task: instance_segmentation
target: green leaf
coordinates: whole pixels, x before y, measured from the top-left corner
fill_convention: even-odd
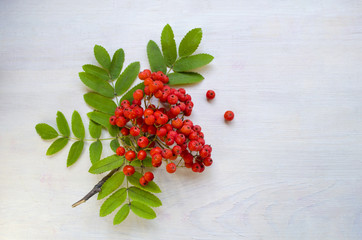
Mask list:
[[[174,34],[172,29],[170,25],[168,23],[164,28],[161,35],[161,42],[162,50],[165,62],[168,67],[171,67],[174,63],[176,61],[177,55],[176,43],[174,38]]]
[[[142,163],[141,165],[141,161],[137,159],[132,161],[130,164],[130,165],[140,167],[142,165],[145,167],[153,167],[152,162],[152,158],[150,157],[146,157],[142,162]]]
[[[119,75],[122,69],[125,57],[123,49],[119,49],[114,53],[111,64],[110,71],[111,78],[112,80],[118,78]]]
[[[67,167],[71,166],[73,164],[77,161],[81,154],[84,146],[84,142],[81,140],[73,143],[70,149],[67,160]]]
[[[113,223],[114,225],[119,224],[124,221],[127,217],[129,214],[130,208],[131,207],[127,204],[123,205],[122,207],[117,213],[114,218]]]
[[[124,162],[124,157],[119,156],[115,155],[111,155],[99,161],[98,161],[94,164],[93,164],[89,170],[90,173],[94,174],[98,174],[115,169],[121,166]]]
[[[79,76],[81,80],[86,86],[100,94],[106,97],[113,98],[114,96],[114,90],[112,86],[106,81],[98,77],[88,73],[84,72],[80,72],[79,75]]]
[[[52,155],[58,152],[65,147],[68,142],[68,138],[60,138],[56,140],[51,144],[46,153],[46,155]]]
[[[112,176],[102,185],[101,190],[98,195],[98,200],[102,199],[110,194],[114,191],[120,186],[121,186],[124,180],[125,176],[123,172],[117,172]]]
[[[65,117],[62,112],[58,111],[57,114],[56,123],[57,121],[57,126],[59,130],[59,132],[65,136],[69,137],[70,135],[70,131],[68,123]]]
[[[149,192],[160,193],[161,191],[158,185],[153,181],[149,182],[146,186],[142,186],[139,182],[139,180],[142,176],[143,175],[138,172],[135,172],[133,175],[129,176],[127,176],[128,181],[133,185],[142,189],[149,191]]]
[[[198,54],[194,55],[182,58],[175,62],[173,70],[176,72],[182,72],[191,70],[197,68],[201,67],[208,64],[209,63],[213,60],[213,56],[212,56],[208,54]]]
[[[197,28],[193,29],[187,33],[180,43],[179,48],[179,56],[182,57],[188,56],[195,52],[199,45],[201,41],[202,37],[202,32],[201,28]]]
[[[85,135],[85,131],[82,119],[81,118],[81,117],[77,111],[74,111],[72,115],[72,119],[71,121],[73,134],[78,138],[80,139],[84,139]]]
[[[105,113],[112,114],[114,114],[115,110],[117,106],[114,102],[114,101],[109,98],[102,96],[96,93],[90,93],[87,93],[83,96],[86,103],[95,109]]]
[[[148,58],[152,72],[163,71],[161,72],[166,73],[167,69],[164,57],[163,57],[161,52],[158,46],[154,41],[150,40],[148,43],[147,48],[147,52]]]
[[[138,84],[131,89],[125,94],[124,94],[120,100],[121,103],[124,100],[129,100],[131,103],[133,100],[133,93],[138,89],[144,90],[145,86],[143,82],[139,84]]]
[[[116,126],[114,126],[109,123],[109,119],[111,116],[111,115],[99,112],[95,112],[95,111],[93,112],[89,112],[87,115],[89,118],[90,119],[108,129],[109,132],[111,136],[116,136],[119,131],[118,127]]]
[[[111,213],[117,208],[126,200],[127,194],[126,188],[122,188],[116,192],[109,197],[102,205],[100,209],[100,216],[103,217]]]
[[[90,159],[92,164],[93,164],[100,160],[101,155],[102,151],[102,144],[100,140],[97,140],[90,145],[89,150]]]
[[[176,85],[191,84],[199,82],[203,80],[204,78],[203,76],[197,73],[192,72],[189,72],[185,73],[172,73],[168,75],[169,79],[169,81],[168,85]]]
[[[130,187],[128,190],[129,197],[133,200],[135,200],[148,205],[152,207],[158,207],[162,205],[162,203],[158,197],[157,197],[153,194],[136,187]]]
[[[99,124],[91,120],[89,122],[89,132],[91,136],[92,137],[96,139],[100,138],[101,134],[102,126]]]
[[[118,141],[118,139],[115,139],[111,141],[110,143],[110,147],[115,153],[116,151],[116,150],[120,145]]]
[[[140,71],[140,63],[138,62],[134,62],[130,64],[129,64],[126,69],[125,69],[117,80],[115,86],[115,91],[118,96],[121,95],[129,89],[137,77]]]
[[[104,67],[104,68],[109,70],[111,66],[111,59],[108,53],[105,48],[99,45],[95,45],[94,48],[94,54],[96,59],[100,65]]]
[[[94,65],[88,64],[84,65],[82,67],[85,72],[95,76],[101,79],[106,81],[110,80],[110,78],[108,72],[102,68],[99,67]]]
[[[44,139],[53,139],[59,136],[56,130],[52,127],[47,124],[43,123],[39,123],[41,124],[37,124],[35,128],[37,132],[43,140]]]
[[[153,210],[153,209],[144,204],[137,201],[132,201],[130,206],[132,211],[137,215],[140,217],[147,219],[152,219],[156,218],[156,214]]]

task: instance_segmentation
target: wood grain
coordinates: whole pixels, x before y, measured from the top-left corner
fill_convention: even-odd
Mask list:
[[[57,1],[25,1],[0,1],[0,150],[1,156],[0,179],[0,239],[220,239],[362,239],[362,122],[362,1],[345,0],[299,1],[234,0],[216,1]],[[89,109],[82,97],[86,90],[77,75],[84,63],[95,63],[92,53],[93,44],[101,44],[111,52],[121,47],[125,50],[127,64],[140,59],[141,68],[147,68],[146,44],[150,38],[159,43],[162,28],[167,22],[173,27],[177,44],[189,29],[200,26],[204,33],[198,53],[207,52],[216,57],[211,65],[199,70],[205,77],[204,82],[187,88],[196,103],[192,120],[202,125],[207,142],[213,145],[214,165],[201,174],[180,170],[173,175],[167,174],[162,167],[156,171],[156,180],[163,191],[159,196],[164,205],[156,210],[159,217],[151,222],[131,215],[121,226],[112,226],[113,215],[100,219],[99,209],[102,202],[92,199],[73,210],[70,205],[88,192],[102,177],[89,174],[90,161],[86,150],[75,165],[66,169],[67,149],[52,157],[46,157],[45,152],[50,143],[39,138],[33,129],[36,123],[45,122],[55,125],[56,110],[61,110],[69,120],[73,109],[78,110],[84,120]],[[222,114],[230,109],[237,114],[233,122],[225,125]],[[208,89],[214,89],[217,97],[211,102],[206,101],[205,94]]]

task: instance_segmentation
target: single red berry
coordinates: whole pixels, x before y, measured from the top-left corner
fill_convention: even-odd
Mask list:
[[[195,131],[193,132],[191,132],[188,137],[190,140],[197,140],[199,137],[198,133]]]
[[[198,162],[197,162],[193,164],[192,167],[192,171],[195,172],[200,172],[201,166]]]
[[[143,150],[140,150],[137,155],[137,158],[142,161],[143,160],[147,157],[147,152]]]
[[[172,106],[170,110],[173,115],[176,116],[181,112],[181,110],[179,106],[175,105],[173,106]]]
[[[203,146],[205,144],[205,140],[204,139],[200,137],[200,138],[197,139],[198,142]]]
[[[173,150],[167,149],[163,149],[161,154],[163,158],[168,159],[172,157],[173,156],[172,151]]]
[[[151,96],[151,93],[148,86],[145,86],[144,91],[145,95],[149,96],[150,94]]]
[[[149,181],[153,181],[154,177],[154,174],[151,172],[146,172],[144,175],[144,179],[145,177],[146,181],[151,182]]]
[[[143,175],[139,180],[139,181],[142,186],[146,186],[148,183],[148,182]]]
[[[125,108],[130,106],[130,102],[127,100],[123,100],[120,105],[121,107]]]
[[[203,162],[205,166],[209,166],[212,165],[213,161],[210,157],[208,157],[204,159]]]
[[[121,107],[117,107],[115,111],[115,116],[118,117],[122,116],[123,115],[123,111]]]
[[[147,132],[151,135],[155,135],[157,131],[157,128],[155,126],[151,125],[152,126],[148,126],[148,131]]]
[[[183,122],[182,119],[178,118],[177,118],[173,120],[172,121],[171,123],[174,128],[179,129],[183,126]]]
[[[111,116],[109,120],[110,124],[112,125],[116,125],[116,121],[117,117],[115,116]]]
[[[166,165],[166,169],[168,173],[174,173],[176,171],[176,167],[177,168],[175,163],[172,162]]]
[[[199,145],[198,141],[194,140],[192,140],[188,143],[188,147],[190,151],[197,151],[198,143]]]
[[[126,136],[129,135],[129,129],[125,127],[121,129],[121,131],[122,135]]]
[[[116,119],[116,124],[118,127],[122,127],[126,125],[127,121],[124,117],[121,116]]]
[[[165,142],[168,146],[170,146],[174,144],[175,140],[172,138],[167,138]]]
[[[178,106],[182,112],[183,111],[186,109],[186,104],[182,102],[179,102],[179,104],[178,102],[176,106]]]
[[[154,167],[158,167],[161,166],[162,162],[162,158],[161,154],[156,154],[152,156],[152,162],[151,162]]]
[[[205,158],[210,156],[210,152],[203,148],[204,149],[201,149],[199,153],[202,158]]]
[[[150,151],[150,155],[153,156],[156,154],[161,154],[162,150],[160,147],[156,147],[154,148]]]
[[[145,115],[144,122],[148,125],[153,125],[155,121],[155,116],[153,115],[147,115],[146,117]]]
[[[210,100],[214,98],[215,98],[215,92],[212,90],[208,90],[206,94],[207,99],[211,99]]]
[[[190,125],[186,125],[184,124],[181,129],[180,132],[186,135],[187,137],[191,132],[192,130]]]
[[[174,94],[172,94],[168,96],[167,99],[168,103],[172,105],[177,103],[178,101],[178,97]]]
[[[148,108],[146,109],[145,109],[143,114],[145,115],[143,116],[147,116],[155,114],[154,113],[154,111],[152,109]]]
[[[173,129],[172,125],[170,124],[165,124],[164,127],[166,128],[167,132],[174,130]]]
[[[119,156],[123,156],[125,154],[125,150],[124,147],[121,146],[116,149],[116,154]]]
[[[165,127],[161,127],[157,129],[156,135],[161,138],[161,137],[166,136],[167,132],[167,131]]]
[[[168,121],[168,116],[162,113],[157,118],[156,122],[160,125],[163,125],[167,123]]]
[[[130,176],[134,174],[135,173],[135,169],[134,167],[130,165],[126,165],[125,167],[124,165],[123,172],[126,176]]]
[[[173,131],[169,131],[167,135],[167,138],[175,139],[178,135],[178,133],[177,132],[172,130]]]
[[[200,173],[204,171],[205,169],[205,167],[203,163],[200,163],[200,170],[199,171]]]
[[[140,129],[138,127],[134,126],[132,128],[131,126],[130,133],[132,136],[138,136],[140,133]]]
[[[192,163],[193,161],[193,155],[189,153],[185,154],[182,158],[184,159],[185,163]]]
[[[154,81],[150,78],[146,78],[144,81],[144,85],[147,87],[149,87],[153,82]],[[148,93],[147,95],[149,95]]]
[[[231,111],[226,111],[224,115],[225,120],[228,121],[232,121],[234,117],[234,113]]]
[[[175,137],[175,142],[179,145],[183,144],[186,140],[186,138],[184,134],[178,134],[176,138]]]
[[[182,151],[181,147],[179,145],[175,145],[172,149],[172,153],[177,156],[178,155],[180,155]]]
[[[136,155],[136,153],[134,151],[130,150],[125,153],[125,158],[129,161],[131,161],[135,159]]]
[[[149,139],[147,137],[141,136],[143,137],[140,137],[137,141],[138,146],[142,148],[145,148],[149,143]]]

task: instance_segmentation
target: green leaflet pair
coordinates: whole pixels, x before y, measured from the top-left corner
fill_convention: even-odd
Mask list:
[[[125,158],[115,154],[102,158],[104,141],[110,141],[109,146],[114,152],[120,144],[125,145],[130,145],[132,140],[119,134],[120,129],[110,124],[109,119],[121,101],[126,99],[132,102],[134,90],[145,88],[143,82],[133,85],[140,71],[140,63],[136,61],[131,63],[123,70],[125,59],[124,49],[118,49],[111,58],[106,49],[99,45],[94,45],[94,55],[100,66],[89,64],[83,65],[83,72],[79,72],[80,79],[91,91],[84,94],[84,101],[94,110],[87,114],[89,121],[88,131],[91,138],[86,139],[85,128],[80,114],[76,111],[71,116],[71,129],[63,113],[58,111],[56,119],[58,130],[44,123],[37,124],[35,128],[40,137],[46,140],[51,140],[55,139],[47,150],[46,155],[52,155],[63,149],[70,140],[76,141],[71,145],[68,155],[67,162],[68,167],[74,164],[82,154],[86,142],[92,142],[89,146],[89,155],[92,165],[88,171],[93,174],[98,174],[109,172],[98,189],[92,190],[94,195],[99,192],[98,199],[108,197],[101,206],[100,216],[106,216],[119,208],[114,218],[114,224],[118,224],[126,218],[130,211],[141,217],[151,220],[157,216],[152,207],[158,207],[162,205],[161,201],[153,193],[162,192],[154,181],[145,186],[140,185],[139,180],[143,175],[137,171],[131,176],[126,177],[120,169],[125,165]],[[150,40],[147,45],[147,54],[150,66],[152,72],[161,71],[169,76],[169,85],[179,85],[197,83],[204,79],[202,75],[191,71],[208,64],[213,60],[212,56],[204,53],[191,55],[197,50],[202,38],[202,28],[194,28],[186,34],[181,41],[178,48],[177,47],[172,28],[167,24],[164,28],[161,35],[161,49],[155,41]],[[152,167],[151,158],[147,157],[144,161],[135,160],[129,164],[134,166],[144,168]],[[110,137],[101,138],[103,128],[109,133]],[[126,186],[122,187],[126,179]]]

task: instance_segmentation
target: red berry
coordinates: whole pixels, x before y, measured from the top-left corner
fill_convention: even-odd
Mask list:
[[[124,117],[121,116],[116,119],[116,124],[118,127],[122,127],[126,125],[127,121]]]
[[[207,99],[211,99],[210,100],[214,98],[215,96],[215,92],[212,90],[208,90],[206,94]]]
[[[121,131],[122,135],[126,136],[129,135],[129,129],[125,127],[121,129]]]
[[[208,157],[204,159],[203,162],[205,166],[209,166],[212,165],[213,161],[210,157]]]
[[[183,123],[182,119],[178,118],[177,118],[173,120],[172,121],[171,123],[174,128],[178,129],[182,127]]]
[[[200,164],[196,162],[196,164],[195,162],[192,166],[192,171],[195,172],[200,172],[201,166]]]
[[[147,115],[149,116],[145,116],[144,122],[148,125],[153,125],[155,121],[155,116],[153,115]]]
[[[148,126],[148,131],[147,132],[152,135],[155,135],[157,131],[157,128],[156,127],[152,125],[153,126]]]
[[[176,170],[176,164],[172,162],[173,163],[170,163],[166,165],[166,169],[168,173],[174,173]]]
[[[142,186],[146,186],[148,183],[148,182],[143,175],[139,180],[139,181]]]
[[[157,129],[156,135],[161,138],[161,137],[166,136],[167,132],[167,131],[165,127],[161,127]]]
[[[149,88],[149,87],[153,82],[154,81],[150,78],[146,78],[144,81],[144,85]],[[148,93],[147,95],[149,95]],[[146,91],[145,92],[146,94]]]
[[[172,150],[173,154],[176,155],[180,155],[182,151],[181,147],[179,145],[175,145]]]
[[[109,120],[110,124],[112,125],[116,125],[116,118],[117,120],[116,116],[111,116]]]
[[[125,154],[125,150],[124,147],[121,146],[116,149],[116,154],[119,156],[123,156]]]
[[[146,181],[150,182],[151,181],[154,179],[154,174],[151,172],[147,172],[144,174],[144,179],[145,177]]]
[[[162,150],[160,147],[156,147],[154,148],[150,151],[150,155],[153,156],[156,154],[161,154]]]
[[[133,136],[138,136],[140,133],[140,129],[138,127],[134,126],[130,129],[130,134]]]
[[[167,123],[168,121],[168,116],[162,113],[157,118],[156,122],[160,125],[163,125]]]
[[[144,148],[149,144],[149,141],[147,137],[141,136],[143,137],[140,137],[137,141],[137,143],[139,147]]]
[[[152,164],[154,167],[158,167],[161,166],[162,162],[162,158],[161,154],[158,153],[158,154],[153,155],[152,158]]]
[[[234,117],[234,113],[231,111],[226,111],[224,115],[225,120],[228,121],[232,121]]]
[[[123,172],[126,176],[130,176],[134,174],[135,173],[135,169],[134,167],[130,165],[126,165],[125,167],[124,165]]]
[[[177,116],[181,111],[180,107],[175,105],[173,106],[172,106],[170,110],[173,115]]]
[[[147,157],[147,152],[143,150],[140,150],[137,155],[137,158],[142,161],[143,160]]]
[[[167,99],[168,103],[172,105],[177,103],[178,101],[178,97],[174,94],[172,94],[168,96]]]
[[[127,100],[123,100],[120,105],[121,107],[125,108],[130,106],[130,102]]]
[[[183,144],[186,140],[186,138],[184,134],[178,134],[176,138],[175,137],[175,142],[179,145]]]
[[[181,133],[185,134],[187,137],[191,132],[192,130],[190,125],[186,125],[184,124],[180,131],[181,131]]]
[[[130,150],[125,153],[125,158],[129,161],[131,161],[135,159],[136,155],[136,153],[134,151]]]
[[[115,111],[115,116],[118,117],[122,116],[123,115],[123,111],[121,107],[117,107]]]
[[[161,155],[162,153],[162,157],[166,159],[168,159],[172,157],[173,155],[171,150],[169,149],[163,149]]]
[[[145,116],[153,115],[154,111],[152,109],[148,108],[146,110],[145,108],[143,115],[144,113],[144,117]]]

